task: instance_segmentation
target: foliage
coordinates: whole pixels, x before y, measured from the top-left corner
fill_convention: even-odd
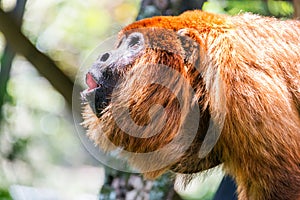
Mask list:
[[[7,194],[7,189],[10,185],[19,184],[37,187],[45,187],[61,190],[57,183],[52,181],[54,169],[66,170],[67,181],[77,180],[77,176],[72,176],[72,171],[83,168],[87,165],[99,165],[83,148],[79,140],[70,114],[64,99],[49,83],[45,78],[41,77],[28,61],[18,55],[14,60],[8,83],[7,93],[0,123],[0,169],[1,191],[1,195]],[[22,27],[24,33],[39,50],[51,56],[65,73],[74,78],[79,67],[84,58],[106,37],[118,31],[124,24],[134,20],[137,12],[137,1],[103,1],[91,0],[87,2],[76,0],[71,1],[63,0],[59,1],[53,0],[46,1],[28,0]],[[87,191],[91,193],[98,191],[90,189],[94,187],[100,188],[103,177],[95,178],[97,174],[91,175],[87,172],[79,178],[91,183],[89,184],[82,183],[83,187],[76,189],[65,180],[60,179],[61,184],[70,185],[67,191],[63,191],[62,197],[66,197],[68,193],[79,194]],[[9,11],[13,6],[13,0],[6,0],[1,6],[4,10]],[[5,41],[1,34],[0,49],[4,49]],[[124,13],[124,8],[130,11]],[[96,170],[102,166],[95,166]],[[119,12],[126,14],[121,16]]]
[[[8,191],[6,190],[8,189],[0,188],[0,199],[3,200],[12,200],[12,199]]]
[[[228,0],[224,1],[216,0],[211,0],[207,2],[203,5],[203,10],[221,13],[226,13],[232,15],[240,14],[241,13],[246,12],[250,12],[266,16],[273,16],[281,18],[290,18],[293,16],[294,10],[292,2],[288,1],[283,1],[267,0],[269,1],[261,0],[238,0],[240,1],[234,0]]]

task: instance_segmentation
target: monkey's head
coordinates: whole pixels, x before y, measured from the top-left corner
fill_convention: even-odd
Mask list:
[[[201,49],[198,43],[183,34],[183,31],[151,27],[125,30],[120,33],[116,48],[99,56],[86,75],[86,83],[89,88],[82,92],[82,97],[85,106],[83,111],[84,125],[88,130],[88,135],[104,151],[120,150],[120,158],[125,158],[133,167],[139,169],[147,178],[155,178],[167,170],[171,170],[181,173],[193,173],[213,167],[221,162],[216,158],[207,158],[210,154],[206,157],[198,158],[199,151],[207,131],[210,119],[209,106],[207,102],[205,87],[201,74],[197,68],[201,65]]]

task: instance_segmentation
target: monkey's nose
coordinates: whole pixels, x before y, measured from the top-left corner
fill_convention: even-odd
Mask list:
[[[109,53],[105,53],[101,56],[100,61],[103,62],[107,61],[110,56],[110,54]]]
[[[99,83],[98,85],[97,83],[93,77],[90,73],[87,73],[86,76],[86,83],[88,86],[88,91],[92,90],[98,87],[99,87]]]

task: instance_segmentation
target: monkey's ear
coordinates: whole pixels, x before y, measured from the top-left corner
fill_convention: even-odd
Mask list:
[[[197,30],[189,29],[180,29],[177,33],[178,36],[181,42],[181,45],[184,51],[184,58],[185,64],[190,65],[197,68],[199,66],[200,58],[200,46],[195,37],[195,31]]]

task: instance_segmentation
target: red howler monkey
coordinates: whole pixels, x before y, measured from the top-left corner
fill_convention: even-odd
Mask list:
[[[220,15],[197,11],[191,11],[175,17],[156,17],[135,22],[126,27],[120,32],[118,44],[115,49],[100,56],[96,63],[91,67],[85,79],[89,88],[82,93],[85,104],[83,114],[84,124],[88,129],[88,134],[105,152],[118,148],[131,153],[133,157],[121,152],[131,165],[139,170],[148,178],[155,178],[168,170],[190,174],[205,170],[222,163],[225,172],[233,176],[237,182],[239,199],[290,199],[300,199],[300,22],[293,20],[282,21],[277,19],[248,14],[233,16]],[[207,144],[204,137],[212,137],[215,141],[208,141],[208,151],[201,155],[201,146]],[[144,159],[137,156],[141,155],[161,151],[155,156],[150,156]],[[154,120],[157,126],[146,128]]]

